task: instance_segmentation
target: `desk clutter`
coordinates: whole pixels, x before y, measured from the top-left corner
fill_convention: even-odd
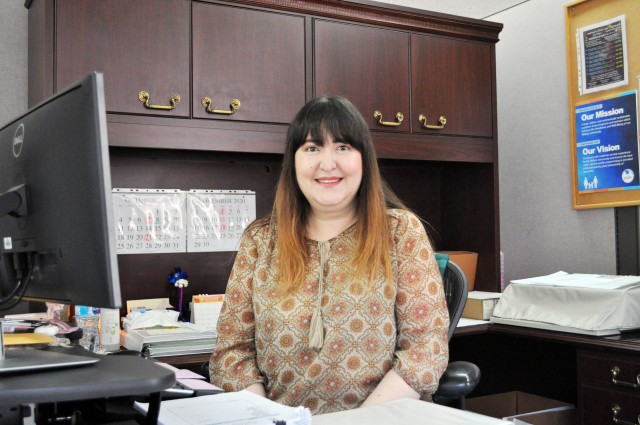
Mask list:
[[[506,324],[598,336],[616,335],[628,330],[640,328],[640,276],[615,276],[591,274],[572,274],[564,272],[559,272],[550,275],[512,281],[505,289],[494,308],[490,321],[494,323]]]
[[[123,320],[123,329],[121,333],[121,345],[127,349],[142,352],[145,356],[156,357],[208,353],[212,352],[216,342],[217,334],[214,328],[202,326],[194,323],[178,321],[180,312],[172,310],[157,309],[153,310],[131,310]]]

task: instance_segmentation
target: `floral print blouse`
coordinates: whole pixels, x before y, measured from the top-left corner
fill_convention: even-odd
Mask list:
[[[289,406],[305,405],[314,415],[359,407],[391,368],[426,400],[430,399],[448,362],[448,331],[449,319],[439,270],[428,237],[419,219],[409,211],[393,209],[388,211],[392,244],[391,258],[395,280],[391,283],[380,277],[369,285],[352,280],[352,267],[348,261],[355,246],[355,225],[329,241],[327,255],[320,255],[320,245],[328,242],[306,241],[310,256],[308,272],[298,291],[284,296],[277,295],[273,277],[278,269],[274,254],[275,244],[268,224],[250,228],[243,236],[227,287],[225,300],[218,323],[218,340],[209,362],[211,382],[227,391],[239,391],[255,383],[264,383],[268,398]],[[319,301],[323,335],[322,347],[315,349],[310,346],[309,333],[311,317]],[[323,284],[319,285],[319,276],[323,276]]]

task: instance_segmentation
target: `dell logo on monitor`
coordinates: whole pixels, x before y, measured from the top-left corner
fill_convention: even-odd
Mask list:
[[[24,124],[20,124],[16,130],[13,141],[13,154],[17,159],[20,155],[22,150],[24,139]]]

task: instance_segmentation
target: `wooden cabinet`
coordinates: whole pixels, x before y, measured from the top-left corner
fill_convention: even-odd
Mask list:
[[[437,250],[472,250],[479,253],[475,289],[499,292],[499,216],[494,51],[502,24],[390,6],[382,7],[367,0],[310,0],[298,3],[287,0],[34,0],[29,3],[29,104],[33,105],[90,72],[101,71],[105,76],[112,182],[115,187],[242,190],[255,190],[258,217],[270,212],[288,124],[297,110],[314,95],[340,94],[354,102],[371,126],[383,176],[400,196],[426,223]],[[190,284],[186,295],[224,291],[233,260],[233,252],[122,255],[118,257],[123,299],[176,296],[164,281],[172,268],[178,266],[189,273]],[[431,121],[444,114],[448,122],[442,130],[422,129],[417,120],[421,112]],[[174,109],[149,109],[139,99],[139,91],[149,92],[149,105],[170,106],[172,93],[181,96]],[[229,112],[234,98],[241,104],[233,113],[206,113],[201,98],[211,97],[211,109]],[[402,112],[402,123],[395,117]]]
[[[189,22],[190,4],[184,0],[164,0],[160,2],[152,0],[102,0],[97,2],[78,0],[66,0],[55,3],[56,24],[55,29],[55,86],[58,91],[73,83],[92,71],[104,72],[106,105],[109,112],[179,116],[188,118],[190,99],[190,26]],[[139,98],[140,91],[148,93],[148,104],[171,108],[171,98],[176,94],[180,101],[174,100],[175,110],[145,108]],[[52,93],[41,93],[43,98]]]
[[[197,118],[224,119],[288,124],[305,102],[305,23],[303,17],[206,3],[193,3],[193,116]],[[239,101],[239,109],[235,110],[229,105],[235,100]],[[211,98],[207,111],[203,103],[204,98]]]
[[[314,92],[316,96],[325,95],[341,95],[347,98],[359,109],[371,128],[377,130],[410,131],[409,68],[409,33],[394,30],[320,20],[315,20],[314,25]]]
[[[598,425],[606,423],[617,423],[630,424],[637,423],[640,418],[640,359],[637,355],[620,353],[604,350],[583,349],[578,351],[579,401],[581,408],[581,424],[586,425]]]
[[[490,138],[494,135],[493,129],[494,78],[492,50],[490,44],[426,35],[412,35],[411,41],[412,97],[413,114],[411,118],[414,132]]]
[[[105,74],[107,111],[122,113],[249,121],[287,123],[305,102],[305,23],[303,17],[215,4],[193,3],[183,0],[156,1],[150,0],[137,1],[107,0],[96,2],[74,0],[56,3],[56,89],[63,88],[95,69]],[[191,77],[193,82],[193,100],[190,85]],[[193,40],[193,54],[191,59],[191,40]]]

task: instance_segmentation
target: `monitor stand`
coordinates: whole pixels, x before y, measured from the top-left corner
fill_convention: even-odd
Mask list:
[[[44,349],[13,349],[7,350],[4,343],[4,331],[3,333],[0,318],[0,374],[26,372],[77,366],[92,364],[99,361],[99,357],[92,357],[42,350]]]

